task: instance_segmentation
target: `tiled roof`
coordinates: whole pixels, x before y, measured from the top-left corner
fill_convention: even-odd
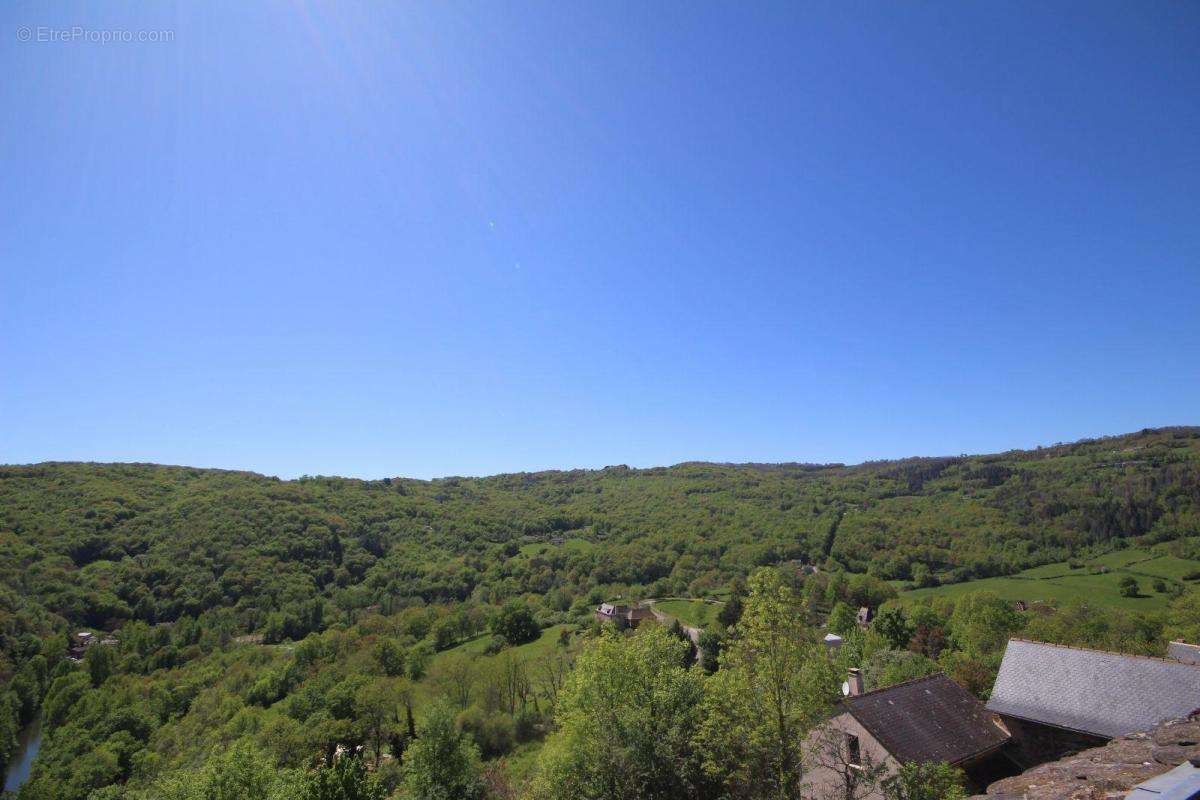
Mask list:
[[[1186,716],[1200,705],[1200,666],[1169,660],[1014,639],[1009,641],[987,708],[995,712],[1082,732],[1111,737],[1151,728],[1164,719]]]
[[[998,727],[981,702],[945,675],[941,673],[844,699],[844,704],[848,712],[871,733],[890,754],[900,762],[929,762],[944,761],[957,764],[998,747],[1008,741],[1009,735]]]

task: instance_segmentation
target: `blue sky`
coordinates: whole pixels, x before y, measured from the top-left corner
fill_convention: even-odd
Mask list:
[[[0,462],[139,460],[298,474],[430,476],[691,460],[832,461],[999,450],[1200,420],[1200,11],[1196,3],[307,3],[143,3],[7,3],[0,7]],[[170,42],[45,41],[75,25],[86,31],[170,31]]]

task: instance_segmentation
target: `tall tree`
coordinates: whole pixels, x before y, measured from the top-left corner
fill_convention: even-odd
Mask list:
[[[898,606],[890,606],[881,610],[872,622],[871,627],[885,639],[891,649],[900,650],[907,648],[913,632],[913,628],[902,609]]]
[[[407,683],[405,679],[391,678],[380,678],[365,684],[357,691],[355,706],[363,738],[374,754],[374,766],[378,768],[385,744],[393,740],[401,728],[400,711]]]
[[[608,631],[586,647],[560,694],[556,719],[559,729],[547,740],[530,795],[537,800],[685,800],[709,797],[708,784],[690,738],[699,721],[704,680],[699,671],[680,666],[687,647],[663,628],[651,627],[630,638]]]
[[[839,635],[846,636],[857,628],[857,618],[853,609],[843,601],[837,601],[832,608],[827,621],[827,626],[830,631]],[[840,576],[841,572],[836,574]]]
[[[799,599],[774,570],[764,569],[751,576],[744,613],[732,640],[721,658],[721,669],[705,683],[704,719],[696,735],[697,747],[703,752],[705,771],[725,783],[732,797],[795,800],[800,797],[803,771],[803,743],[810,730],[837,698],[837,676],[811,631],[804,626]]]
[[[1002,650],[1009,636],[1020,630],[1025,620],[1013,607],[1012,603],[1001,599],[996,593],[989,591],[978,591],[963,595],[956,604],[950,622],[952,637],[960,649],[972,656],[980,656]]]

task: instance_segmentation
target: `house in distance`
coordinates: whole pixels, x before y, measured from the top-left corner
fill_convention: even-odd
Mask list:
[[[597,609],[595,613],[596,618],[602,623],[609,622],[613,623],[618,629],[637,628],[641,621],[653,616],[651,609],[647,606],[606,603],[602,603]]]

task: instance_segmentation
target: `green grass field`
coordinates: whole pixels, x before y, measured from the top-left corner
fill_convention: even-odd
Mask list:
[[[1135,574],[1144,574],[1179,581],[1186,575],[1200,570],[1200,562],[1184,559],[1169,555],[1162,555],[1146,560],[1133,563],[1128,566],[1128,571]]]
[[[697,600],[675,599],[657,601],[654,607],[665,613],[680,620],[681,623],[694,627],[705,628],[714,623],[723,604],[719,603],[713,604]]]
[[[539,555],[556,550],[560,550],[568,552],[586,552],[596,547],[595,543],[582,539],[567,539],[561,544],[552,544],[548,542],[532,542],[521,545],[519,549],[522,554],[528,557]]]
[[[556,646],[562,631],[571,627],[565,624],[559,624],[543,629],[539,638],[531,642],[511,648],[512,652],[524,658],[536,658],[552,650]],[[484,633],[434,655],[428,668],[432,671],[438,662],[445,659],[453,654],[482,654],[492,636],[492,633]]]
[[[1177,584],[1184,575],[1200,569],[1200,561],[1187,560],[1143,549],[1131,548],[1105,554],[1087,562],[1085,567],[1073,568],[1065,562],[1044,565],[1010,576],[984,579],[937,587],[903,592],[901,598],[908,600],[931,596],[956,597],[975,591],[988,590],[1007,600],[1070,602],[1080,601],[1132,611],[1160,611],[1171,601],[1169,595],[1153,591],[1153,581],[1158,578]],[[1131,575],[1139,581],[1140,593],[1138,597],[1124,597],[1119,592],[1118,583],[1125,575]],[[1108,572],[1096,573],[1096,568],[1106,567]]]

